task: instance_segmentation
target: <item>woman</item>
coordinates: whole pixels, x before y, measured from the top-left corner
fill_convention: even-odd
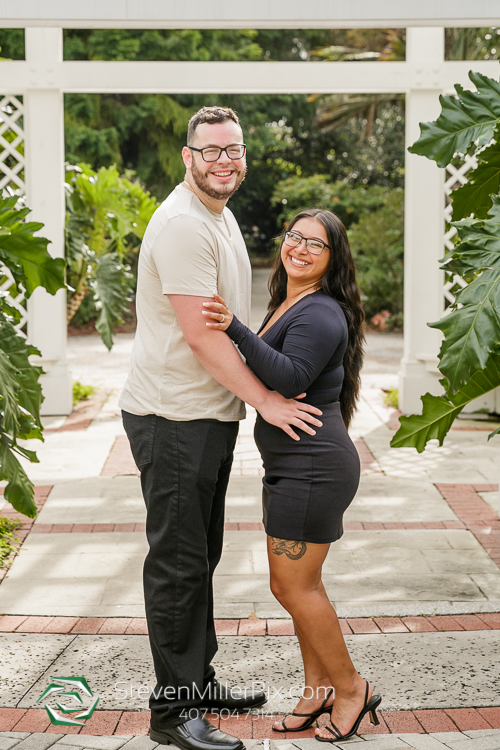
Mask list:
[[[307,391],[307,402],[321,409],[323,425],[315,435],[289,436],[257,415],[255,438],[264,463],[263,496],[264,524],[268,538],[268,551],[272,592],[293,619],[303,658],[306,689],[294,712],[272,727],[277,732],[294,732],[308,728],[322,713],[331,713],[331,726],[315,730],[318,741],[337,742],[355,734],[364,715],[369,712],[372,723],[379,724],[376,712],[381,700],[355,670],[346,647],[335,610],[330,603],[321,580],[322,567],[331,543],[343,536],[342,517],[357,491],[360,471],[357,452],[347,432],[358,399],[363,349],[363,316],[353,260],[343,223],[331,212],[313,209],[297,214],[288,225],[270,281],[271,298],[268,313],[257,336],[235,318],[217,294],[213,303],[205,303],[209,327],[225,331],[240,348],[249,366],[266,385],[291,399]]]

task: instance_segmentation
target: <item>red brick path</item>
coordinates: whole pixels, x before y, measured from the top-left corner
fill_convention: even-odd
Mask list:
[[[440,632],[487,630],[500,630],[500,612],[448,616],[436,616],[353,618],[341,619],[340,623],[343,633],[348,635],[367,634]],[[147,635],[146,618],[136,618],[118,617],[106,618],[51,616],[0,615],[0,632],[46,633],[69,634],[132,634]],[[270,619],[248,618],[250,619],[215,620],[216,631],[219,636],[294,636],[292,619]]]
[[[370,724],[368,717],[364,718],[359,730],[359,734],[458,732],[480,729],[500,728],[500,706],[476,709],[444,709],[401,711],[378,711],[380,725],[376,727]],[[39,709],[0,708],[0,731],[45,732],[67,734],[109,735],[117,734],[148,735],[150,711],[96,711],[84,727],[51,726],[46,710]],[[273,733],[271,727],[274,721],[283,718],[279,715],[267,715],[262,709],[260,714],[235,716],[207,714],[207,718],[216,726],[228,733],[244,739],[257,738],[291,739],[314,737],[314,727],[301,733],[279,734]]]

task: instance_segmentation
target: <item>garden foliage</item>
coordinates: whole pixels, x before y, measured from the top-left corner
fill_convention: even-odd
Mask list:
[[[96,327],[108,349],[112,347],[112,338],[115,325],[121,322],[128,302],[132,299],[135,282],[130,266],[146,227],[157,205],[156,201],[138,182],[131,179],[132,175],[120,176],[115,166],[103,167],[96,172],[87,165],[67,168],[66,197],[66,256],[68,264],[68,282],[70,286],[68,301],[68,323],[72,319],[86,295],[91,291],[91,299],[97,315]]]
[[[6,291],[0,297],[0,479],[8,482],[3,494],[16,510],[30,517],[35,517],[34,488],[17,457],[21,456],[32,462],[38,462],[35,452],[24,447],[20,441],[34,438],[43,440],[40,413],[42,396],[39,378],[43,369],[30,363],[30,356],[41,354],[14,327],[20,322],[20,312],[9,303],[9,296]],[[53,259],[47,251],[48,240],[34,234],[43,228],[43,224],[25,221],[30,209],[16,207],[17,197],[0,198],[0,282],[11,278],[10,295],[15,298],[24,288],[27,299],[38,286],[53,294],[65,286],[64,277],[65,260]]]
[[[430,439],[436,438],[442,443],[454,420],[467,404],[500,385],[500,198],[499,191],[500,169],[500,83],[479,73],[470,72],[469,77],[477,90],[467,91],[456,85],[456,96],[441,96],[442,111],[436,122],[421,124],[421,138],[409,149],[412,153],[425,155],[443,168],[458,154],[478,154],[478,166],[469,173],[469,182],[452,193],[453,216],[451,224],[457,228],[457,244],[444,256],[442,269],[463,279],[465,286],[456,289],[455,301],[450,312],[442,319],[429,325],[442,331],[444,336],[439,355],[439,370],[445,376],[440,382],[445,390],[443,396],[438,397],[427,394],[423,398],[423,414],[401,417],[401,426],[391,443],[394,447],[413,446],[421,453]]]

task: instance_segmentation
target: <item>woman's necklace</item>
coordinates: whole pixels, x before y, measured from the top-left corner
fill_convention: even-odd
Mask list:
[[[222,217],[224,221],[229,237],[230,240],[232,240],[232,235],[223,210],[222,215]],[[183,180],[183,184],[187,186],[196,196],[196,193],[189,184],[186,180]]]

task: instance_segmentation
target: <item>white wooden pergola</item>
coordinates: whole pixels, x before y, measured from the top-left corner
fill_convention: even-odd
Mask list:
[[[451,92],[456,82],[469,89],[468,72],[471,68],[498,79],[499,62],[444,62],[444,27],[500,26],[499,0],[447,0],[351,0],[350,4],[339,0],[232,0],[86,0],[0,0],[0,26],[26,28],[26,60],[0,62],[0,188],[8,184],[26,192],[33,219],[45,223],[43,234],[52,241],[51,252],[56,257],[64,256],[64,116],[63,96],[64,92],[113,93],[375,93],[398,92],[406,95],[406,145],[412,144],[419,135],[419,122],[435,119],[439,112],[438,94]],[[407,29],[406,62],[131,62],[63,61],[63,28],[334,28],[403,27]],[[427,159],[407,154],[405,177],[405,343],[400,376],[400,404],[405,413],[420,411],[419,397],[425,392],[440,393],[436,362],[440,332],[427,328],[426,322],[441,317],[448,292],[437,262],[451,236],[444,237],[446,206],[445,195],[458,180],[465,182],[470,160],[457,169],[440,170]],[[54,297],[38,289],[28,303],[28,337],[42,351],[44,414],[68,414],[71,410],[71,380],[66,357],[66,298],[63,289]],[[499,410],[495,395],[477,405]],[[8,127],[18,135],[11,144],[2,135]],[[17,167],[7,167],[4,160],[9,154],[17,161]],[[24,158],[17,148],[24,139]]]

